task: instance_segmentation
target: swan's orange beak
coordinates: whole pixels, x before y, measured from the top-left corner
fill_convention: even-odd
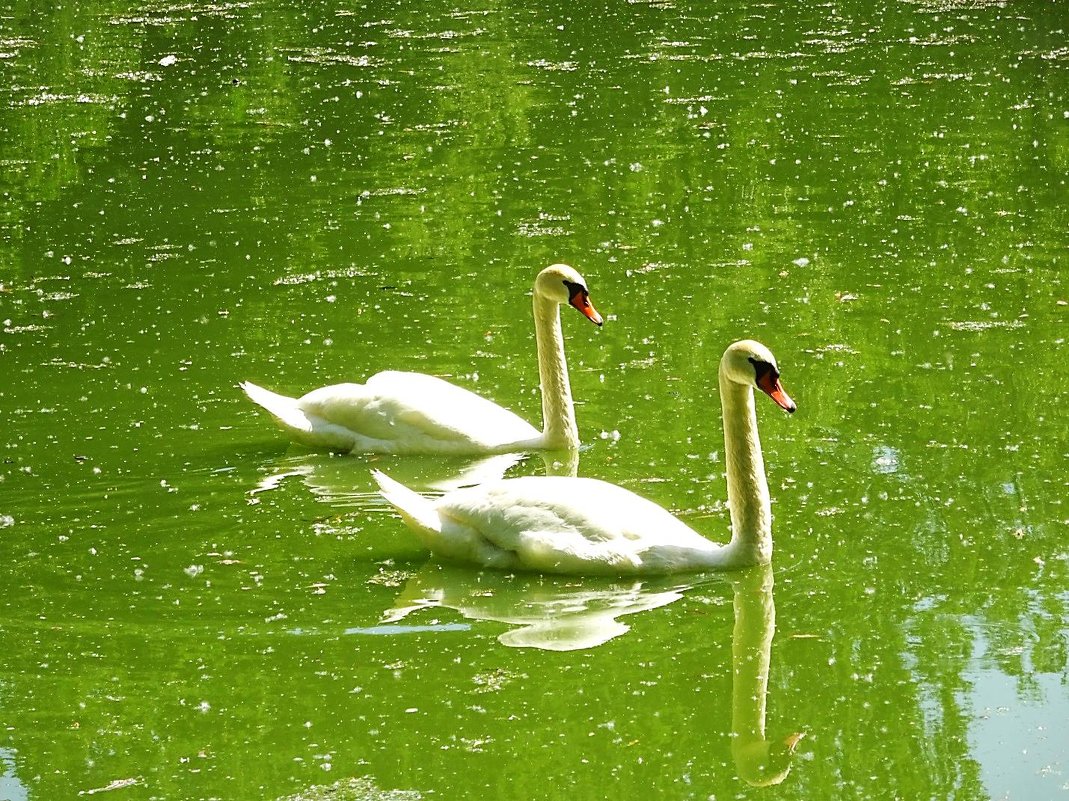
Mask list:
[[[600,327],[603,323],[603,319],[590,302],[588,294],[584,289],[573,293],[569,300],[569,304],[578,310],[587,318]]]
[[[760,389],[772,398],[775,403],[789,413],[795,412],[797,407],[793,400],[789,397],[783,388],[778,378],[771,369],[761,375],[757,380],[757,384]]]

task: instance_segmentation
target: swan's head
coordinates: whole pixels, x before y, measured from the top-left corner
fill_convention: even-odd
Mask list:
[[[793,400],[787,395],[779,380],[780,373],[775,358],[769,349],[760,343],[752,340],[743,340],[734,343],[728,347],[723,356],[720,367],[721,375],[737,383],[757,388],[773,399],[778,405],[789,413],[793,413],[797,407]]]
[[[536,278],[534,289],[535,294],[562,305],[569,304],[578,310],[587,318],[599,326],[604,322],[590,302],[585,280],[576,270],[566,264],[554,264],[541,271]]]

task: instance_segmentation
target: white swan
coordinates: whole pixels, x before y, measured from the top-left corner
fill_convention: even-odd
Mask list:
[[[450,492],[435,501],[425,498],[378,471],[373,471],[381,492],[433,552],[441,556],[497,568],[564,573],[653,574],[769,563],[772,550],[770,499],[758,434],[753,388],[760,388],[788,413],[797,407],[781,387],[777,363],[767,347],[748,339],[728,346],[720,363],[719,382],[723,408],[728,494],[733,536],[727,546],[712,543],[654,503],[617,486],[596,479],[560,477],[525,477],[502,480]]]
[[[409,454],[474,454],[524,450],[578,448],[579,442],[561,329],[559,306],[567,302],[600,327],[603,320],[591,304],[584,279],[576,270],[564,264],[555,264],[541,271],[534,282],[533,305],[544,427],[541,432],[507,409],[442,379],[419,373],[385,371],[372,376],[363,385],[351,383],[322,387],[295,400],[244,381],[241,386],[252,400],[269,411],[294,441],[308,446],[344,452],[367,452]]]

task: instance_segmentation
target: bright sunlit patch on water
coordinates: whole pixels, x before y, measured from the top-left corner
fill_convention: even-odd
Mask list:
[[[886,445],[876,446],[874,450],[872,463],[874,472],[884,474],[893,474],[899,472],[900,466],[898,451],[894,448]]]

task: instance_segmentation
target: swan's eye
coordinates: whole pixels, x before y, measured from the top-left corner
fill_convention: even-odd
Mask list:
[[[769,373],[773,383],[779,379],[779,371],[771,364],[749,356],[748,361],[754,366],[755,372],[755,378],[758,383]]]
[[[568,291],[570,304],[574,301],[577,296],[587,297],[589,293],[587,289],[582,284],[565,280],[562,281]]]

